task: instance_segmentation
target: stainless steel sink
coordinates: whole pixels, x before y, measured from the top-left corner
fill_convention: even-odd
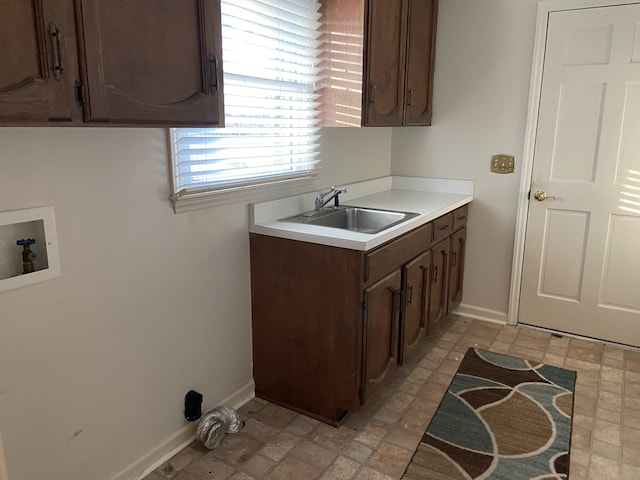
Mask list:
[[[311,211],[291,217],[280,219],[279,222],[301,223],[318,226],[348,230],[356,232],[374,234],[382,231],[419,215],[419,213],[407,212],[348,206],[342,206],[316,211]]]

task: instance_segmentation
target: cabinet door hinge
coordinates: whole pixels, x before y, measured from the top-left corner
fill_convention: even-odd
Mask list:
[[[86,100],[85,93],[85,89],[83,85],[79,82],[76,82],[75,86],[76,88],[76,100],[78,104],[82,106],[85,104]]]

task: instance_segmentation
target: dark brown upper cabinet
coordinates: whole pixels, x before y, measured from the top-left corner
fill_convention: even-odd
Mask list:
[[[36,0],[28,2],[0,0],[4,14],[0,24],[0,123],[5,124],[36,124],[187,126],[223,126],[221,29],[219,0]]]
[[[0,0],[0,10],[3,14],[0,20],[0,122],[13,124],[81,121],[82,111],[75,101],[75,83],[79,78],[73,0],[38,0],[30,1]]]
[[[366,5],[362,122],[363,126],[430,125],[432,112],[433,78],[435,55],[435,42],[437,18],[437,0],[367,0]]]
[[[221,66],[220,17],[219,0],[80,0],[79,17],[83,74],[86,86],[85,121],[146,122],[164,124],[201,124],[218,125],[223,120],[222,104],[219,100],[218,91],[221,87]]]

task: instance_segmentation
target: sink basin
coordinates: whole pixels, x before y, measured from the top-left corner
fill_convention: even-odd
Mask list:
[[[375,234],[419,215],[418,213],[387,210],[349,206],[343,206],[317,211],[312,211],[291,217],[278,220],[282,222],[301,223],[317,226],[342,229],[362,233]]]

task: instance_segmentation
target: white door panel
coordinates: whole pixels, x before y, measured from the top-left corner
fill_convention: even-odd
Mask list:
[[[557,125],[553,148],[551,155],[551,180],[582,182],[592,183],[594,180],[602,119],[603,107],[606,95],[606,85],[602,83],[595,83],[591,85],[566,85],[561,88],[558,101],[559,107],[556,116]]]
[[[612,215],[607,241],[607,248],[601,284],[599,305],[603,307],[625,311],[636,314],[640,312],[640,287],[638,275],[640,271],[640,255],[629,255],[625,252],[632,252],[640,249],[640,217]]]
[[[616,342],[640,346],[640,4],[550,13],[535,147],[529,212],[527,222],[520,300],[519,322]],[[541,201],[533,199],[537,189],[556,197]]]
[[[543,241],[542,261],[537,295],[576,302],[580,301],[582,289],[582,280],[584,276],[585,252],[589,222],[589,212],[566,211],[554,209],[548,209],[545,225],[545,237]],[[556,265],[562,265],[563,269],[558,269]]]
[[[617,177],[617,185],[623,188],[623,197],[621,200],[630,199],[630,205],[637,207],[635,213],[640,213],[640,167],[640,82],[629,82],[625,100],[624,117],[622,125],[620,156],[619,167]]]

